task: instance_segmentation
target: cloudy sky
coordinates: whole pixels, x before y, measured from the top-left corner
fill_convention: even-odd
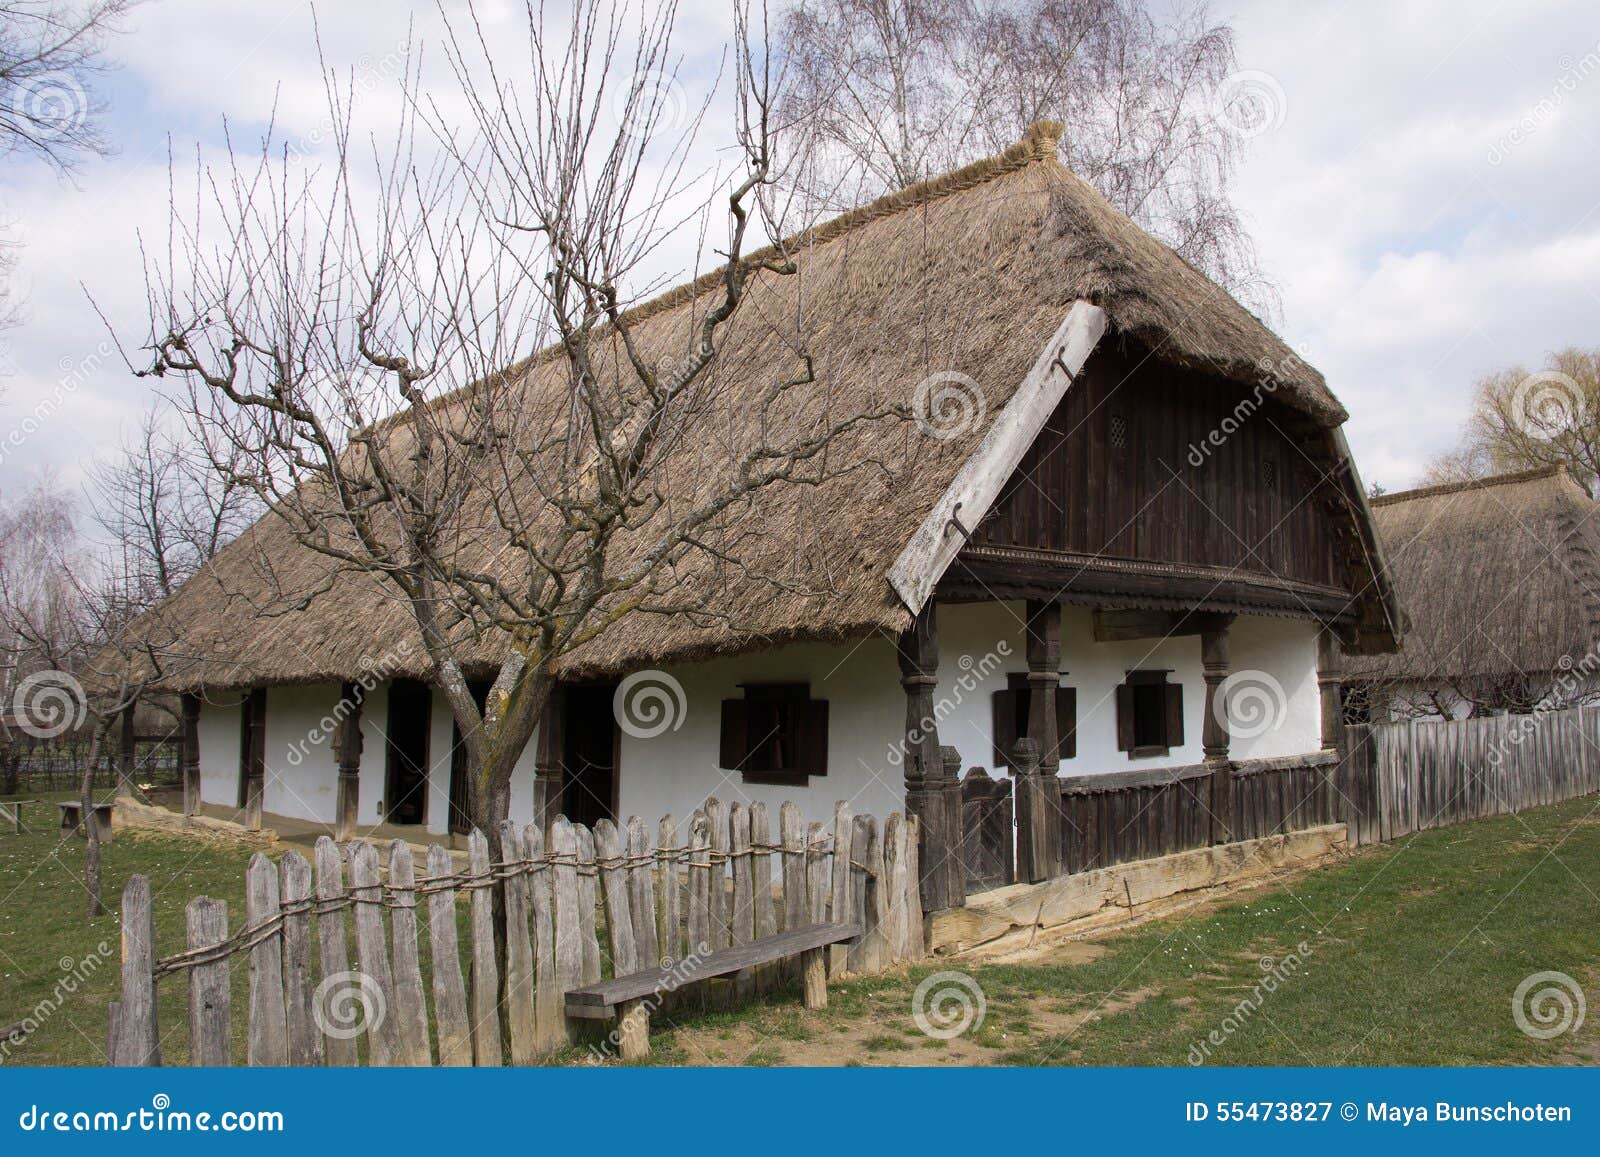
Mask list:
[[[1538,365],[1546,351],[1570,344],[1600,344],[1600,11],[1591,0],[1298,2],[1219,0],[1215,10],[1237,33],[1239,66],[1278,103],[1269,130],[1251,139],[1236,194],[1282,297],[1281,331],[1327,378],[1353,415],[1349,432],[1364,477],[1396,490],[1414,482],[1430,454],[1453,443],[1475,377],[1508,364]],[[149,0],[111,49],[123,68],[103,86],[115,156],[87,161],[73,182],[12,157],[0,173],[0,207],[23,242],[19,283],[28,319],[0,348],[0,497],[47,469],[73,481],[94,454],[107,452],[148,403],[148,389],[103,352],[106,333],[88,294],[135,345],[145,333],[140,235],[157,244],[164,237],[169,135],[180,157],[217,154],[224,116],[239,136],[258,135],[275,100],[282,134],[314,151],[327,125],[307,4]],[[380,111],[411,18],[424,41],[434,30],[433,6],[347,1],[317,9],[322,41],[330,63],[376,80],[366,112]],[[725,9],[717,0],[691,0],[678,34],[685,48],[718,40]],[[509,1],[479,5],[491,25],[516,26]],[[14,435],[42,402],[52,414],[21,438]]]

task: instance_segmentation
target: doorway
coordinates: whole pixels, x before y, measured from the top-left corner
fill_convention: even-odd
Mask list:
[[[424,683],[413,680],[395,680],[389,688],[386,731],[386,774],[384,818],[387,823],[420,825],[426,823],[429,758],[429,737],[431,714],[431,689]]]
[[[572,684],[563,688],[564,695],[562,768],[563,776],[561,811],[570,821],[591,827],[601,819],[615,820],[617,807],[619,735],[613,704],[617,684]]]

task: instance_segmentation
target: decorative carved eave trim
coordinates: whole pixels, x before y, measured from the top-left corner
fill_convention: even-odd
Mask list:
[[[970,530],[984,519],[1006,483],[1074,380],[1105,331],[1107,320],[1104,311],[1082,299],[1074,303],[1060,327],[1040,354],[1013,396],[990,426],[980,444],[916,530],[889,571],[889,581],[900,598],[915,615],[926,604],[943,574],[965,545],[965,538],[951,522],[955,518]]]

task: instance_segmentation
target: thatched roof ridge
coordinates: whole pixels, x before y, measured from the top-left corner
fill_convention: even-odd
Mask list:
[[[772,320],[794,316],[803,283],[809,349],[832,396],[851,403],[893,397],[907,402],[929,373],[955,371],[977,380],[992,418],[1001,411],[1075,300],[1088,300],[1107,312],[1110,341],[1132,338],[1160,357],[1247,385],[1269,384],[1286,404],[1331,431],[1345,416],[1319,375],[1234,299],[1118,212],[1056,159],[1061,126],[1046,121],[1002,154],[895,193],[812,229],[791,242],[800,276],[755,275],[746,302],[723,336],[719,386],[732,412],[793,354]],[[984,435],[984,423],[941,442],[909,432],[866,431],[838,451],[891,460],[896,475],[860,473],[824,486],[772,488],[753,505],[747,570],[709,588],[717,616],[634,616],[561,661],[563,675],[587,678],[799,641],[841,641],[905,629],[910,616],[885,577],[898,553]],[[406,606],[373,577],[349,571],[330,578],[332,563],[297,543],[280,517],[269,513],[153,614],[182,651],[161,685],[186,690],[353,679],[374,665],[393,675],[427,676],[429,671]],[[645,348],[679,348],[697,307],[716,294],[721,275],[712,273],[636,306],[625,315]],[[559,403],[564,385],[561,359],[547,349],[506,371],[525,382],[531,412]],[[484,671],[499,663],[498,652],[485,640],[468,664]],[[698,465],[691,446],[671,478],[693,480]]]
[[[1421,488],[1373,498],[1374,517],[1396,592],[1410,619],[1410,629],[1396,654],[1350,659],[1346,673],[1353,679],[1375,681],[1500,678],[1523,673],[1547,673],[1575,664],[1600,645],[1600,508],[1566,470],[1558,466]]]

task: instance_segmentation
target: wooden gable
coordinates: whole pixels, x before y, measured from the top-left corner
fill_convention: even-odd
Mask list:
[[[1334,548],[1321,467],[1297,439],[1303,423],[1268,391],[1257,391],[1160,361],[1139,346],[1103,343],[1062,399],[981,524],[974,530],[968,555],[1009,548],[1099,560],[1225,570],[1232,578],[1333,588],[1349,587]]]

